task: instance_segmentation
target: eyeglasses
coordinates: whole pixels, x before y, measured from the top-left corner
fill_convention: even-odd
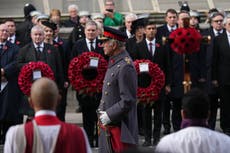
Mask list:
[[[217,22],[215,23],[221,22],[222,24],[223,20],[213,20],[213,22]]]

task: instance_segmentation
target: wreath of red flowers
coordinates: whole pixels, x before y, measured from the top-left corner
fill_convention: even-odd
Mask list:
[[[135,68],[136,68],[138,76],[140,73],[141,75],[139,64],[142,63],[147,63],[149,67],[149,71],[148,74],[149,74],[151,78],[151,82],[149,86],[145,88],[141,87],[138,87],[137,91],[137,95],[138,101],[146,104],[154,102],[154,101],[158,100],[159,96],[159,94],[165,83],[165,76],[163,72],[158,65],[154,63],[149,60],[142,59],[144,60],[138,60],[134,61]]]
[[[171,48],[177,53],[179,54],[190,53],[198,52],[200,48],[200,44],[202,39],[202,37],[198,31],[194,28],[179,28],[175,30],[169,35],[169,39],[173,40],[171,44]]]
[[[29,62],[29,63],[23,66],[19,74],[18,81],[19,86],[21,90],[24,94],[28,96],[30,95],[30,91],[33,81],[32,82],[33,72],[35,70],[40,70],[42,74],[42,77],[46,77],[51,79],[54,80],[55,80],[53,71],[52,70],[49,65],[43,62]]]
[[[100,93],[102,90],[103,81],[107,67],[107,62],[102,55],[99,54],[94,52],[85,52],[80,55],[81,56],[76,57],[70,62],[68,70],[68,77],[74,89],[80,93],[81,94],[85,94],[90,95],[94,93]],[[89,68],[89,66],[91,56],[93,58],[98,58],[99,62],[98,63],[98,67],[94,69],[97,73],[96,77],[90,80],[86,79],[82,73],[85,69]]]

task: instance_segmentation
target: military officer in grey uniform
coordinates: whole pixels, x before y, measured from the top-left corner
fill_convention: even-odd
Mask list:
[[[138,130],[136,106],[137,78],[137,74],[135,68],[131,59],[129,55],[125,50],[124,42],[126,38],[124,34],[117,30],[105,26],[104,39],[105,39],[103,43],[104,53],[110,57],[109,62],[108,68],[103,83],[102,98],[98,109],[100,130],[99,133],[99,153],[107,153],[112,152],[108,149],[111,148],[113,152],[119,152],[125,149],[130,147],[134,147],[138,142]],[[120,147],[114,145],[114,141],[109,141],[111,140],[108,136],[107,133],[111,134],[112,139],[119,143]],[[115,134],[112,132],[116,131]]]

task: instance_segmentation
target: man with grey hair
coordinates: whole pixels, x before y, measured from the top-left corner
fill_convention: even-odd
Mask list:
[[[104,54],[110,57],[107,71],[103,82],[102,97],[98,108],[99,122],[100,129],[99,130],[99,153],[121,152],[126,149],[131,147],[135,147],[138,143],[138,135],[137,112],[137,101],[136,97],[137,87],[137,74],[134,66],[132,60],[129,55],[125,50],[124,42],[126,41],[126,37],[123,33],[118,30],[113,29],[108,27],[104,27],[105,32],[104,33],[103,41]]]
[[[210,16],[211,22],[211,27],[205,31],[204,30],[203,35],[207,35],[211,36],[211,38],[210,43],[202,48],[203,49],[205,49],[206,53],[206,74],[205,90],[208,94],[210,99],[210,114],[208,122],[209,123],[209,127],[214,130],[215,128],[216,123],[217,111],[219,103],[219,96],[218,91],[216,87],[212,82],[212,75],[211,77],[213,58],[213,52],[214,38],[222,33],[226,32],[225,31],[223,23],[224,17],[221,13],[217,12],[215,12]]]
[[[132,22],[137,19],[137,15],[133,13],[130,13],[126,15],[125,18],[125,26],[119,29],[121,30],[121,31],[125,33],[128,38],[131,38],[132,37],[131,30]]]
[[[79,25],[79,19],[78,12],[79,10],[77,5],[73,4],[72,4],[68,6],[69,20],[65,21],[64,24],[65,27],[73,27],[77,25],[78,23]]]
[[[61,92],[64,87],[64,79],[63,72],[62,63],[59,52],[58,51],[54,46],[46,43],[44,43],[44,32],[43,28],[38,25],[35,25],[31,30],[31,34],[32,42],[26,45],[20,49],[17,58],[17,65],[19,69],[19,70],[26,64],[32,61],[36,62],[41,61],[49,65],[52,70],[54,74],[55,80],[57,84],[60,91]],[[27,114],[30,115],[32,114]]]

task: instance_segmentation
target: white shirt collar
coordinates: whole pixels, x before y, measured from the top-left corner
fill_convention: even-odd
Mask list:
[[[230,37],[230,31],[229,33],[226,29],[227,36]]]
[[[8,40],[12,39],[11,40],[11,42],[14,43],[16,38],[16,36],[14,35],[10,37],[8,37]]]
[[[171,29],[176,30],[177,28],[177,26],[175,25],[172,27],[167,24],[167,27],[170,32]]]
[[[223,29],[219,31],[217,31],[217,30],[213,28],[213,30],[216,37],[218,34],[218,32],[223,33]]]
[[[149,43],[151,42],[154,47],[155,44],[156,39],[154,38],[152,41],[149,41],[146,37],[146,41],[149,46]]]
[[[56,116],[56,113],[54,111],[50,110],[40,110],[35,113],[35,117],[39,116],[46,115]]]
[[[131,32],[126,29],[126,33],[129,39],[130,38],[132,37],[132,34],[130,33]]]
[[[44,48],[44,42],[43,42],[40,44],[39,45],[40,48]],[[38,46],[37,44],[33,43],[35,48],[37,48]]]
[[[90,42],[93,42],[94,45],[96,43],[96,39],[95,39],[92,41],[90,41],[90,40],[86,38],[87,45],[88,44],[90,44]]]

